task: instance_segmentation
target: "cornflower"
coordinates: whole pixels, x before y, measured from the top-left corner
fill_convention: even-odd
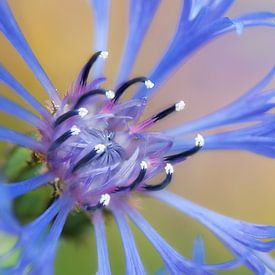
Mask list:
[[[81,70],[74,84],[64,98],[60,96],[38,62],[15,20],[6,0],[0,0],[0,30],[26,62],[48,94],[52,106],[49,110],[30,94],[4,67],[0,66],[0,81],[9,87],[38,112],[38,116],[3,96],[0,99],[0,110],[27,122],[37,130],[37,137],[29,136],[0,126],[0,140],[28,148],[34,152],[34,158],[44,165],[43,173],[19,182],[2,182],[0,186],[0,228],[4,233],[18,236],[15,245],[0,257],[2,261],[19,251],[15,265],[1,267],[1,274],[53,274],[56,250],[67,216],[74,211],[83,211],[90,219],[94,227],[98,258],[98,274],[111,274],[104,222],[106,210],[112,214],[119,229],[125,254],[126,274],[146,274],[126,217],[130,218],[153,245],[162,258],[167,272],[171,274],[212,274],[217,270],[231,269],[244,264],[256,274],[266,274],[275,268],[267,253],[275,248],[275,227],[271,225],[258,225],[224,216],[195,204],[168,191],[164,191],[172,182],[176,164],[180,163],[203,150],[233,149],[244,150],[270,157],[275,157],[274,116],[271,111],[274,106],[275,89],[265,90],[275,72],[274,67],[264,79],[241,97],[227,106],[200,119],[160,132],[149,131],[151,126],[168,116],[184,110],[185,102],[181,100],[161,110],[147,119],[139,121],[149,100],[172,72],[194,52],[206,43],[232,30],[240,35],[246,27],[259,26],[274,26],[275,14],[270,12],[258,12],[247,14],[231,19],[223,15],[235,1],[229,0],[183,1],[176,32],[169,46],[150,76],[140,76],[128,79],[144,37],[160,4],[159,0],[133,0],[129,2],[129,30],[116,84],[110,89],[101,88],[105,80],[103,61],[108,57],[107,44],[110,4],[109,0],[91,0],[95,21],[95,52]],[[203,224],[232,252],[235,258],[224,263],[210,264],[205,263],[203,240],[199,237],[195,240],[193,259],[187,259],[170,246],[142,216],[134,206],[133,195],[152,197],[182,212]],[[57,190],[48,209],[31,222],[21,225],[11,209],[16,198],[47,184],[54,185]],[[131,99],[123,102],[122,97],[132,85],[139,87]],[[152,184],[151,179],[161,173],[163,178],[158,184]],[[211,129],[219,129],[218,133],[202,136],[202,132]],[[235,130],[221,130],[226,125],[238,125]],[[92,70],[93,76],[89,77]]]

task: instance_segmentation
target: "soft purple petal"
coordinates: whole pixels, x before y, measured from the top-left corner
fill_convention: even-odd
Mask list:
[[[28,65],[32,70],[34,74],[40,82],[51,99],[58,105],[60,104],[60,99],[54,87],[50,81],[33,53],[19,27],[10,9],[6,0],[0,0],[0,30],[6,37],[22,57]]]

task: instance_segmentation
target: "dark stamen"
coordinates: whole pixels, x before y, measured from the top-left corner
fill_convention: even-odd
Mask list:
[[[139,174],[135,180],[130,185],[126,186],[117,187],[115,191],[116,192],[124,191],[128,189],[131,191],[137,187],[143,180],[146,174],[147,169],[147,165],[145,161],[142,161],[140,165],[141,169]]]
[[[164,158],[165,161],[174,161],[181,160],[192,155],[193,155],[199,151],[200,151],[204,144],[204,140],[202,136],[198,134],[195,140],[195,144],[196,143],[194,147],[190,149],[177,154],[171,155]]]
[[[103,54],[107,52],[101,51],[97,51],[99,52],[94,53],[88,61],[84,67],[83,70],[80,82],[81,87],[82,86],[86,86],[87,81],[89,73],[93,65],[100,56],[106,56]]]
[[[154,120],[155,123],[157,121],[164,118],[170,114],[176,111],[180,111],[184,109],[185,105],[186,104],[182,101],[179,101],[179,102],[175,104],[160,112],[154,116],[153,115],[152,120]]]
[[[167,163],[167,165],[165,167],[166,174],[166,178],[159,184],[155,185],[148,185],[146,184],[142,187],[147,191],[158,191],[163,189],[167,187],[172,180],[172,176],[174,171],[173,170],[173,166],[171,164]]]
[[[92,151],[91,151],[77,162],[75,166],[73,167],[72,172],[73,173],[85,166],[87,165],[87,163],[94,159],[97,155],[100,156],[104,153],[105,149],[104,150],[105,146],[101,144],[98,144],[98,145],[94,147]]]
[[[149,88],[153,88],[154,85],[148,78],[144,77],[136,77],[138,78],[134,78],[122,84],[117,90],[114,97],[113,102],[116,102],[128,88],[136,83],[143,82],[146,86],[149,90]]]
[[[70,130],[66,132],[54,141],[49,148],[49,153],[55,150],[63,143],[69,138],[72,136],[77,135],[79,134],[80,130],[75,126],[73,126]]]
[[[93,205],[88,205],[84,206],[87,211],[93,211],[104,208],[105,207],[109,205],[110,199],[110,195],[108,194],[103,194],[100,199],[98,203],[97,204],[92,206]]]
[[[100,89],[96,89],[89,91],[82,95],[78,100],[74,106],[73,110],[74,109],[78,109],[81,105],[87,98],[92,97],[96,95],[106,95],[106,93],[110,90]]]
[[[73,116],[79,115],[78,114],[78,110],[70,110],[72,111],[67,111],[69,112],[65,113],[59,117],[57,119],[54,123],[54,127],[56,127],[62,123],[66,120]]]

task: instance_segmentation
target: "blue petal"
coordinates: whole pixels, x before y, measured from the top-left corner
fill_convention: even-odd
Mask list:
[[[265,93],[264,89],[271,81],[275,74],[275,66],[267,75],[267,76],[254,87],[241,97],[236,100],[232,103],[221,109],[212,113],[197,120],[189,122],[173,129],[168,129],[166,133],[175,137],[181,135],[200,131],[230,124],[253,120],[261,114],[266,112],[273,108],[275,104],[271,99],[275,97],[275,89]]]
[[[120,83],[124,81],[128,78],[131,71],[145,35],[149,27],[157,9],[160,3],[160,0],[153,0],[149,1],[145,0],[131,0],[129,6],[128,35],[126,43],[124,49],[122,60],[120,66],[118,78],[117,82]]]
[[[191,217],[199,221],[209,229],[237,256],[245,259],[246,265],[258,274],[263,274],[266,268],[262,261],[257,258],[256,251],[269,251],[274,249],[275,245],[273,240],[269,241],[265,238],[275,238],[275,226],[256,225],[236,220],[219,214],[197,205],[187,200],[169,192],[159,192],[151,195],[159,200],[164,202]]]
[[[1,193],[5,190],[6,194],[9,198],[10,199],[14,199],[19,196],[26,193],[31,191],[45,184],[46,184],[55,178],[55,175],[51,172],[49,172],[42,175],[37,176],[30,179],[19,182],[6,184],[4,183],[0,183],[0,187]]]
[[[196,264],[201,265],[203,265],[205,260],[205,254],[204,241],[202,237],[201,236],[197,236],[194,241],[193,256],[193,260]]]
[[[170,274],[193,274],[196,269],[195,265],[187,260],[177,252],[157,233],[151,226],[137,211],[127,204],[122,206],[125,212],[133,221],[136,225],[143,233],[150,242],[151,242],[162,258],[167,268],[170,272]],[[212,274],[209,272],[205,271],[205,274]]]
[[[33,126],[41,130],[47,127],[45,122],[35,115],[22,107],[13,102],[2,96],[0,96],[0,111],[3,111],[10,114],[11,115],[16,117],[27,122]]]
[[[131,230],[124,215],[120,209],[115,207],[112,211],[119,229],[124,249],[126,261],[126,274],[141,275],[146,273],[145,271],[137,249],[135,243]]]
[[[44,117],[50,120],[51,116],[47,110],[42,106],[40,102],[39,102],[25,89],[24,88],[0,63],[0,83],[2,82],[4,83],[12,89],[26,102],[36,110]]]
[[[17,132],[0,126],[0,140],[15,144],[32,149],[32,150],[43,153],[45,152],[45,148],[44,144],[32,138]]]
[[[98,269],[97,274],[100,275],[107,275],[111,274],[109,258],[108,253],[107,240],[106,242],[105,230],[104,219],[101,211],[96,211],[93,216],[92,219],[94,226],[96,241],[97,245],[98,265]]]
[[[111,4],[110,0],[90,0],[90,3],[92,7],[92,9],[94,13],[94,33],[95,31],[93,44],[94,46],[94,51],[104,51],[108,49],[108,36],[109,28],[110,8],[110,4]],[[94,66],[94,77],[96,78],[102,74],[103,72],[104,67],[104,63],[102,63],[100,59]]]
[[[210,20],[210,22],[205,23],[205,16],[211,12],[209,11],[200,12],[196,18],[195,27],[194,26],[188,31],[184,27],[189,19],[186,19],[186,10],[183,8],[179,22],[177,31],[172,41],[165,54],[150,76],[150,79],[156,84],[154,88],[149,91],[143,88],[138,91],[134,96],[137,97],[151,96],[168,76],[196,50],[207,42],[221,35],[230,31],[236,31],[239,35],[243,28],[255,26],[275,26],[274,20],[275,14],[270,12],[260,12],[241,16],[234,19],[224,18],[216,18],[216,20]]]
[[[17,23],[8,5],[6,0],[0,0],[0,30],[6,37],[22,57],[31,69],[35,75],[42,85],[49,96],[57,105],[60,104],[60,99],[54,87],[50,81],[36,58],[28,44]]]

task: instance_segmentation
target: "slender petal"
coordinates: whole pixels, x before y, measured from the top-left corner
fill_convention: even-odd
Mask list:
[[[108,48],[108,39],[109,25],[110,11],[110,7],[111,3],[110,0],[90,0],[90,3],[92,7],[92,11],[94,12],[94,32],[95,30],[94,39],[94,51],[106,51]],[[94,78],[96,78],[102,74],[104,69],[104,63],[101,61],[99,61],[95,64],[94,69]]]
[[[149,1],[143,0],[131,0],[129,5],[128,36],[126,42],[122,59],[119,71],[118,81],[116,82],[120,83],[124,81],[128,78],[131,71],[145,35],[146,35],[148,29],[154,16],[157,9],[160,3],[160,0],[153,0]]]
[[[148,92],[146,89],[142,88],[135,94],[135,98],[147,96],[151,96],[168,76],[196,50],[206,43],[221,35],[230,31],[235,31],[240,35],[245,27],[262,26],[275,26],[275,14],[270,12],[260,12],[241,16],[234,19],[224,18],[218,18],[207,24],[203,23],[204,14],[208,14],[206,9],[203,13],[199,13],[197,17],[196,27],[193,26],[189,32],[183,26],[187,19],[186,9],[183,8],[182,13],[180,17],[177,31],[172,41],[165,54],[150,76],[150,79],[156,84],[155,87]]]
[[[60,104],[60,99],[54,87],[50,81],[36,58],[28,44],[17,23],[10,9],[6,0],[1,0],[0,5],[0,30],[6,37],[22,57],[31,69],[46,91],[51,99],[58,105]]]
[[[194,270],[194,265],[179,254],[163,239],[137,211],[129,205],[124,205],[123,208],[124,210],[137,226],[154,246],[162,258],[167,268],[170,272],[170,274],[193,274]],[[204,274],[208,274],[207,272]]]
[[[275,236],[275,226],[259,225],[253,224],[233,219],[214,212],[193,203],[172,193],[162,191],[151,195],[161,201],[166,203],[171,206],[202,223],[218,237],[235,255],[244,259],[247,266],[252,270],[258,274],[263,274],[266,269],[265,265],[257,256],[257,251],[265,251],[265,252],[273,250],[275,246],[275,241],[273,240]],[[272,240],[266,241],[267,237]]]
[[[15,144],[32,149],[32,150],[43,153],[45,152],[45,145],[40,142],[32,138],[12,130],[2,127],[0,127],[0,140]]]
[[[55,177],[54,173],[50,172],[37,176],[30,179],[19,182],[13,183],[1,183],[0,188],[2,193],[2,189],[5,188],[6,194],[8,197],[13,199],[21,195],[31,191],[45,184],[46,184],[55,178]]]
[[[94,225],[96,241],[97,245],[98,263],[98,269],[97,274],[100,275],[107,275],[111,274],[109,258],[108,253],[107,241],[106,240],[105,231],[104,218],[101,211],[96,211],[93,216],[92,219]]]
[[[140,258],[139,253],[136,247],[135,243],[131,230],[123,213],[117,206],[116,209],[115,207],[112,211],[119,229],[124,249],[126,261],[126,274],[140,275],[145,274],[146,274],[144,267]]]
[[[0,83],[2,82],[8,86],[12,89],[26,102],[36,110],[44,117],[49,120],[53,119],[52,118],[48,111],[42,106],[40,102],[35,99],[17,80],[0,64]]]
[[[20,106],[13,102],[2,96],[0,96],[0,111],[3,111],[9,114],[25,121],[32,125],[41,130],[46,128],[47,127],[44,121],[43,121],[38,117],[32,113]]]

